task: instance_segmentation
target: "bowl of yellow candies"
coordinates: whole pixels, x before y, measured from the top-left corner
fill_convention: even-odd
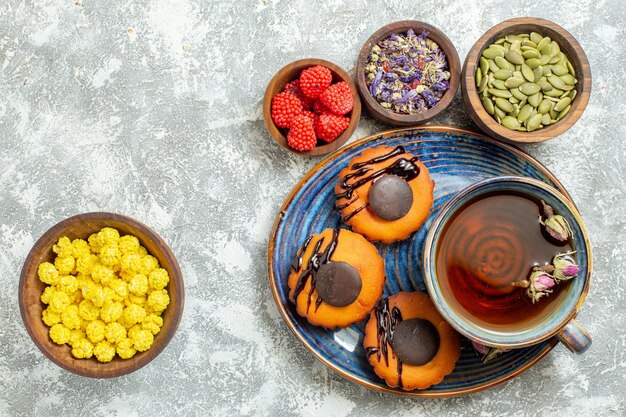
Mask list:
[[[184,288],[182,274],[172,251],[162,238],[147,226],[129,217],[114,213],[95,212],[76,215],[60,222],[47,231],[35,244],[26,258],[20,277],[19,300],[21,315],[28,333],[40,350],[57,365],[78,375],[97,378],[115,377],[127,374],[141,368],[161,353],[173,337],[181,318],[184,304]]]

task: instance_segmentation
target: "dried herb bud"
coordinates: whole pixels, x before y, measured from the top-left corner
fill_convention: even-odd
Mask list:
[[[486,363],[493,359],[502,353],[510,351],[507,349],[494,348],[486,346],[472,340],[472,345],[476,352],[483,356],[481,362]]]
[[[568,252],[561,254],[557,255],[553,258],[554,272],[553,276],[557,282],[566,281],[577,277],[579,270],[578,266],[575,259],[571,256],[576,252]]]
[[[528,280],[530,284],[526,289],[526,293],[531,299],[534,304],[537,301],[542,297],[552,293],[551,289],[556,283],[553,276],[544,271],[539,268],[537,268],[532,271]]]
[[[540,217],[540,222],[545,228],[549,235],[555,239],[562,242],[567,241],[572,234],[571,229],[567,221],[563,216],[555,214],[553,208],[547,204],[542,199],[543,211],[543,218]]]

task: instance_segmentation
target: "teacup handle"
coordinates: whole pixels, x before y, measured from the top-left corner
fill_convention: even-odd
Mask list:
[[[557,334],[557,338],[562,343],[571,351],[578,354],[584,353],[592,344],[592,338],[583,327],[578,324],[575,320],[570,320]]]

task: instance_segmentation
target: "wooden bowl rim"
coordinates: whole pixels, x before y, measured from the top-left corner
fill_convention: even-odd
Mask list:
[[[68,371],[80,376],[94,378],[112,378],[122,376],[133,372],[148,364],[162,352],[172,339],[181,321],[184,308],[184,285],[182,273],[178,263],[169,245],[154,231],[143,223],[128,216],[117,213],[107,212],[89,212],[71,216],[57,223],[40,236],[29,252],[24,262],[20,275],[18,294],[18,298],[21,317],[28,334],[40,351],[55,364]],[[34,256],[42,250],[49,250],[45,245],[46,241],[63,230],[69,225],[79,220],[87,219],[110,220],[127,224],[142,231],[152,242],[158,242],[172,271],[170,282],[175,286],[177,295],[177,304],[169,307],[175,308],[174,314],[171,318],[170,326],[164,334],[159,333],[158,344],[154,344],[148,351],[138,353],[139,357],[129,368],[114,368],[106,373],[94,372],[92,369],[74,365],[69,357],[65,360],[54,353],[50,347],[54,343],[49,340],[42,340],[32,329],[25,306],[26,302],[26,295],[24,291],[24,283],[30,279],[37,279],[37,277],[29,277],[26,271]],[[110,368],[110,363],[98,363],[104,368]]]
[[[376,118],[387,123],[398,126],[407,126],[425,123],[446,109],[451,103],[460,85],[461,65],[458,53],[453,43],[443,31],[432,25],[425,22],[414,20],[403,20],[386,24],[371,35],[362,46],[358,55],[355,67],[355,77],[358,90],[369,112]],[[417,31],[425,30],[429,32],[429,37],[436,42],[446,55],[450,74],[450,86],[441,99],[435,106],[423,112],[411,115],[401,114],[382,107],[369,92],[365,78],[365,64],[372,47],[380,41],[393,33],[402,33],[411,28]],[[433,33],[439,40],[433,39]]]
[[[294,154],[307,157],[315,157],[325,155],[331,153],[345,144],[355,131],[361,116],[361,101],[358,94],[356,85],[349,73],[335,63],[319,58],[304,58],[289,63],[281,68],[273,77],[266,88],[263,99],[263,115],[265,127],[274,141],[283,148]],[[352,111],[348,113],[350,118],[350,123],[346,129],[340,136],[330,143],[316,147],[309,151],[298,151],[288,146],[286,137],[274,123],[271,117],[271,102],[276,90],[275,87],[278,86],[280,91],[289,82],[294,80],[285,80],[285,73],[293,69],[301,68],[302,70],[316,65],[321,65],[330,69],[333,73],[344,81],[348,83],[352,91],[354,103]]]
[[[531,143],[542,142],[553,139],[568,130],[577,122],[587,105],[590,97],[592,77],[588,59],[580,44],[572,34],[556,23],[546,19],[530,17],[517,17],[500,22],[485,32],[471,47],[464,63],[461,80],[461,84],[464,95],[464,103],[472,119],[487,133],[497,139],[518,143]],[[528,25],[544,28],[559,34],[575,53],[573,57],[568,55],[568,58],[573,65],[576,60],[577,71],[580,87],[570,110],[564,118],[549,126],[530,132],[522,132],[514,131],[499,125],[495,119],[487,113],[480,101],[475,84],[475,69],[481,53],[487,45],[498,37],[514,32],[517,27]],[[472,103],[471,98],[478,100]]]

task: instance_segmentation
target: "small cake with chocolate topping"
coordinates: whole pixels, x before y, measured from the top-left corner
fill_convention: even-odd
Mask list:
[[[322,233],[309,237],[295,255],[288,281],[290,299],[295,305],[299,315],[306,318],[311,324],[329,329],[346,327],[364,319],[382,297],[385,281],[384,263],[375,246],[360,235],[344,229],[326,229]]]
[[[399,387],[406,391],[417,389],[425,389],[442,381],[445,376],[452,372],[460,355],[460,338],[457,332],[443,319],[425,292],[400,292],[381,301],[372,312],[366,326],[363,344],[370,364],[374,367],[374,372],[393,388]]]
[[[365,236],[368,240],[390,243],[408,238],[414,232],[418,230],[427,218],[433,203],[433,195],[434,181],[430,178],[428,170],[415,156],[409,153],[401,146],[394,147],[382,146],[367,150],[357,157],[350,161],[349,165],[339,173],[339,180],[335,188],[336,208],[340,213],[344,222],[356,232]]]

